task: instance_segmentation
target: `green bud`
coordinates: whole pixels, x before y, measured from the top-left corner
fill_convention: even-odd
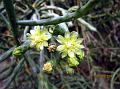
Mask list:
[[[68,58],[68,63],[70,67],[75,67],[79,65],[79,63],[76,57],[72,57],[74,58]]]
[[[79,55],[77,56],[82,60],[83,59],[85,55],[84,51],[81,51]]]
[[[26,40],[26,42],[22,44],[22,45],[18,47],[13,50],[12,55],[18,57],[22,56],[26,51],[30,49],[30,42],[29,41],[27,42]]]
[[[74,69],[69,67],[66,67],[66,73],[69,74],[74,74]]]
[[[17,57],[22,55],[23,53],[23,49],[22,51],[21,47],[18,47],[14,49],[12,54],[13,56],[17,56]]]

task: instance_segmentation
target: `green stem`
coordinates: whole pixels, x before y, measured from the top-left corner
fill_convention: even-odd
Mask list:
[[[7,60],[7,58],[11,56],[12,53],[15,48],[16,47],[13,47],[1,55],[0,56],[0,62],[4,62],[2,61]]]
[[[46,26],[44,25],[51,25],[58,24],[64,22],[68,22],[74,19],[80,18],[81,17],[87,14],[95,5],[95,4],[99,2],[101,0],[89,0],[87,4],[86,4],[81,8],[79,9],[75,12],[66,14],[66,15],[58,17],[59,18],[55,18],[40,20],[21,20],[17,21],[18,26],[19,25],[22,25],[27,26],[25,25],[29,26],[42,25]]]
[[[118,77],[120,70],[120,68],[118,68],[114,73],[112,76],[110,83],[110,89],[114,89],[114,86],[115,78]]]
[[[1,12],[0,15],[0,20],[2,20],[4,22],[8,29],[10,29],[10,24],[3,14]]]
[[[8,80],[6,85],[5,85],[4,89],[8,89],[9,86],[15,78],[18,73],[20,72],[23,67],[25,60],[23,59],[25,58],[21,59],[19,63],[15,68],[16,69],[14,69],[12,74]]]
[[[17,27],[18,27],[16,23],[16,17],[14,8],[12,0],[3,0],[6,11],[7,12],[10,23],[11,29],[12,32],[17,45],[21,45],[20,44],[18,40],[18,32]]]

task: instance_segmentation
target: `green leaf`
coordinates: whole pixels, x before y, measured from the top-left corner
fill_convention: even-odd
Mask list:
[[[26,51],[30,49],[30,43],[31,42],[27,41],[20,46],[14,49],[12,55],[17,56],[15,57],[19,57],[23,55]]]

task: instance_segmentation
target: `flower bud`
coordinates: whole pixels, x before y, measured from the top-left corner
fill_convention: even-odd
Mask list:
[[[12,54],[15,56],[19,57],[20,56],[23,54],[23,50],[19,47],[18,47],[14,49]]]
[[[69,67],[66,68],[66,73],[69,74],[74,74],[74,69]]]
[[[53,69],[53,67],[52,63],[48,62],[44,64],[43,67],[43,71],[47,73],[51,73]]]

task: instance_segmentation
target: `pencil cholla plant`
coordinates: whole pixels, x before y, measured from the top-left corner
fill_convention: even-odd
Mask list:
[[[34,48],[32,47],[34,47],[38,49],[39,51],[43,50],[44,47],[48,47],[47,50],[48,48],[48,52],[52,52],[52,53],[56,52],[57,53],[56,51],[59,51],[62,59],[67,59],[63,61],[66,63],[63,63],[69,66],[67,67],[75,67],[79,65],[79,59],[83,59],[84,55],[83,47],[84,49],[83,43],[82,45],[83,40],[81,37],[80,39],[78,33],[74,31],[72,32],[66,32],[64,36],[60,35],[57,35],[59,36],[55,39],[58,41],[58,46],[53,44],[52,44],[48,46],[48,40],[51,39],[52,35],[48,32],[48,30],[44,28],[45,29],[40,29],[40,27],[39,26],[35,26],[33,30],[30,30],[30,33],[28,35],[28,39],[29,39],[31,43],[30,42],[30,47]],[[54,62],[53,61],[52,59],[48,61],[43,65],[43,71],[47,73],[51,73],[53,69],[53,64],[56,69],[55,65],[58,65],[55,63],[58,63],[59,66],[59,63],[62,61],[60,60],[55,60],[59,62]],[[71,68],[69,71],[71,70],[72,73],[73,71]],[[53,62],[49,62],[50,61],[51,61]],[[57,44],[56,42],[55,44]]]
[[[48,46],[48,42],[47,41],[51,38],[51,34],[49,33],[47,29],[43,28],[45,29],[40,29],[40,27],[39,26],[35,26],[33,30],[30,30],[30,33],[28,33],[28,38],[31,42],[30,46],[33,47],[37,48],[37,50],[43,50],[43,48]]]

